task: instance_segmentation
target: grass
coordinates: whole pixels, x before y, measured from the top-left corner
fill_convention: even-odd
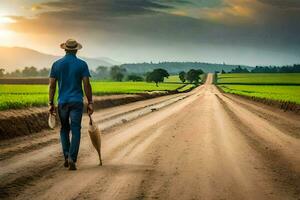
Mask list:
[[[287,73],[289,74],[281,73],[267,73],[269,74],[261,73],[248,73],[244,74],[224,74],[218,75],[218,84],[231,84],[258,85],[300,85],[300,73]]]
[[[270,100],[285,101],[293,102],[299,104],[300,104],[300,86],[286,86],[266,85],[220,85],[221,89],[225,92],[235,94],[246,96],[263,98],[272,99]]]
[[[165,78],[164,81],[168,83],[182,83],[181,80],[180,80],[178,75],[173,75],[169,76],[169,78]]]
[[[43,106],[47,105],[48,101],[48,85],[16,85],[2,84],[0,87],[0,110],[4,110],[11,109],[31,107],[38,106]],[[93,95],[122,94],[136,94],[154,91],[172,91],[184,85],[183,84],[165,83],[161,83],[158,88],[154,83],[138,82],[106,82],[92,81]]]
[[[47,105],[48,101],[48,95],[44,94],[1,94],[0,97],[0,110],[15,109],[19,108],[32,107],[44,106]]]
[[[169,78],[165,78],[164,81],[167,83],[181,83],[183,82],[179,79],[179,75],[173,75],[169,76]],[[201,77],[201,80],[205,80],[206,78],[206,74],[203,74],[199,77]],[[185,83],[187,83],[186,81]]]
[[[0,87],[0,93],[1,95],[8,94],[15,94],[19,95],[24,94],[48,94],[48,86],[46,85],[31,85],[23,84],[25,85],[20,84],[20,85],[1,84]]]
[[[189,90],[195,87],[195,85],[193,84],[188,84],[186,85],[182,88],[178,89],[179,92],[184,92]]]
[[[184,84],[163,83],[160,83],[158,88],[154,83],[138,82],[121,82],[123,83],[117,82],[94,82],[92,83],[93,93],[96,95],[117,94],[135,94],[148,92],[155,91],[170,91],[175,90]]]
[[[240,95],[253,97],[264,98],[279,101],[286,101],[295,103],[300,104],[300,73],[288,74],[281,73],[277,74],[261,74],[226,74],[218,75],[218,84],[221,89],[225,92]]]

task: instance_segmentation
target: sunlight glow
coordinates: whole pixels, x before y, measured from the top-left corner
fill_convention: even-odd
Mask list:
[[[185,11],[181,10],[177,10],[170,12],[171,14],[179,16],[188,16],[188,15]]]
[[[0,38],[2,39],[6,38],[4,39],[11,38],[14,34],[15,32],[9,30],[1,29],[0,30]]]
[[[0,24],[6,24],[13,23],[16,21],[8,17],[0,17]]]

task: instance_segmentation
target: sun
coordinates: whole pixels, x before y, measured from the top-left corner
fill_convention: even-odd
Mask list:
[[[7,27],[7,25],[15,22],[16,21],[8,17],[2,16],[0,16],[0,37],[2,44],[5,41],[6,42],[10,41],[14,35],[14,31],[9,30]]]

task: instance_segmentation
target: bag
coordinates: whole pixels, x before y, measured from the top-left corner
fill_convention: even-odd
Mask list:
[[[101,149],[101,134],[100,129],[99,129],[97,124],[93,121],[91,116],[89,114],[89,119],[90,117],[88,132],[92,143],[98,154],[100,163],[98,164],[101,166],[102,166]]]
[[[48,123],[49,127],[52,129],[54,129],[56,125],[56,116],[53,114],[49,114]]]

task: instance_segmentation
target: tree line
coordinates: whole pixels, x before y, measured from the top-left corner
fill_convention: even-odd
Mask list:
[[[251,70],[246,69],[248,68],[243,68],[240,66],[236,67],[238,68],[233,69],[229,72],[227,73],[300,73],[300,64],[296,64],[292,66],[284,66],[280,67],[276,66],[257,66]],[[222,73],[226,73],[223,69],[222,72]]]
[[[90,69],[91,74],[94,79],[120,81],[118,82],[125,81],[132,81],[136,82],[139,81],[154,82],[158,87],[158,83],[164,82],[165,78],[168,78],[170,75],[168,71],[164,69],[160,68],[155,69],[142,75],[132,73],[128,74],[126,68],[119,66],[108,67],[102,66],[98,66],[95,71]],[[51,69],[45,68],[39,70],[35,67],[31,67],[26,67],[22,70],[18,69],[14,71],[9,73],[9,72],[5,73],[5,70],[0,68],[0,77],[48,77]],[[199,84],[201,79],[200,80],[200,75],[204,73],[201,69],[191,69],[187,72],[181,71],[178,76],[182,83],[188,82],[190,83]]]
[[[47,68],[43,68],[39,70],[35,67],[31,66],[32,67],[26,67],[23,69],[16,69],[15,71],[11,72],[5,72],[5,70],[6,69],[0,68],[0,77],[34,77],[45,77],[49,75],[49,71],[51,71]]]
[[[152,63],[154,62],[147,63],[143,62],[145,63],[130,63],[122,64],[121,66],[127,69],[127,73],[134,73],[142,75],[146,73],[155,69],[161,68],[166,70],[171,74],[177,74],[182,71],[184,71],[188,72],[191,68],[191,65],[193,69],[200,69],[207,73],[210,72],[212,73],[216,71],[221,71],[222,69],[226,69],[226,71],[230,71],[230,70],[235,68],[239,65],[232,65],[224,63],[215,63],[195,62],[164,62]],[[242,65],[242,67],[251,68],[251,67]]]

